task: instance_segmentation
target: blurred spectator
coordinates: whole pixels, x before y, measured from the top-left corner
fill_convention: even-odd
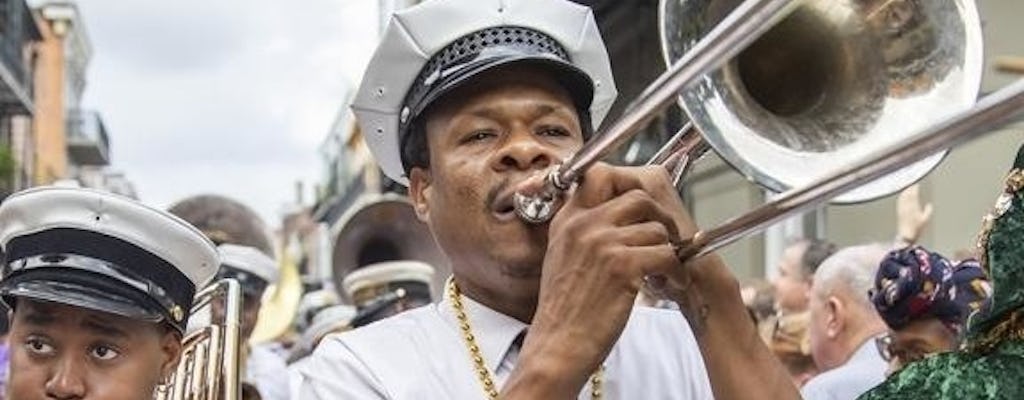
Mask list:
[[[955,350],[960,344],[968,317],[980,308],[991,292],[991,288],[980,265],[975,260],[969,260],[954,266],[942,256],[917,246],[891,251],[881,263],[876,274],[871,299],[880,315],[889,327],[889,334],[878,338],[878,347],[883,357],[890,362],[889,373],[897,371],[907,363],[919,360],[928,355]]]
[[[829,242],[817,239],[810,239],[796,242],[785,249],[778,266],[779,276],[773,281],[778,307],[778,311],[783,314],[802,312],[807,310],[809,301],[809,292],[815,272],[823,261],[835,252],[836,246]]]
[[[887,364],[878,352],[873,338],[886,332],[885,324],[878,315],[866,294],[872,286],[873,278],[877,267],[888,251],[888,247],[880,245],[863,245],[842,249],[824,261],[815,274],[811,291],[809,335],[812,355],[820,373],[809,381],[802,389],[803,398],[810,400],[851,400],[884,380]]]
[[[782,363],[786,367],[796,386],[801,387],[809,380],[816,375],[817,370],[810,352],[810,343],[808,333],[808,328],[810,312],[804,312],[785,315],[774,319],[774,324],[765,339],[770,348],[776,355]]]
[[[745,304],[750,311],[755,322],[759,324],[771,318],[776,314],[775,303],[775,290],[773,285],[768,282],[759,280],[745,286],[741,290],[741,295]]]

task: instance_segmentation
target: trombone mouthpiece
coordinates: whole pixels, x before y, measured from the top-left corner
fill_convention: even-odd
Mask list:
[[[533,224],[539,224],[547,222],[553,217],[554,211],[553,202],[554,204],[554,197],[543,193],[535,195],[525,195],[517,192],[514,196],[515,210],[516,214],[524,221]]]
[[[513,197],[515,212],[519,218],[528,223],[533,224],[541,224],[550,221],[556,210],[555,203],[567,190],[560,182],[559,170],[561,166],[556,166],[544,179],[543,187],[532,193],[527,193],[517,192]]]

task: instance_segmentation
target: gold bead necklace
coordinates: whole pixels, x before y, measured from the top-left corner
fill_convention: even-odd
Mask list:
[[[494,400],[498,399],[498,392],[492,374],[487,368],[480,349],[476,341],[461,299],[461,293],[453,278],[449,278],[447,284],[447,294],[452,304],[453,310],[458,320],[459,326],[465,343],[475,367],[477,377],[483,387],[485,393],[489,399]],[[590,377],[591,387],[591,399],[600,400],[602,396],[603,372],[605,366],[601,365]]]

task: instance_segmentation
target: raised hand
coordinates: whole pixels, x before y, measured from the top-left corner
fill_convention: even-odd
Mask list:
[[[930,221],[933,211],[933,207],[931,203],[921,205],[920,190],[919,184],[914,184],[902,191],[897,198],[897,229],[898,239],[908,245],[917,243],[924,229]]]

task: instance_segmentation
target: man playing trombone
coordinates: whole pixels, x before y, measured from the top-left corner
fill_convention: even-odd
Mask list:
[[[716,255],[699,258],[683,268],[674,250],[680,238],[688,238],[696,231],[664,169],[617,167],[601,164],[589,169],[550,224],[533,225],[522,222],[513,211],[513,195],[527,183],[581,147],[601,122],[616,95],[607,54],[589,9],[563,0],[438,0],[396,13],[370,64],[353,107],[377,161],[388,176],[409,186],[410,199],[451,261],[453,273],[441,302],[324,340],[303,371],[302,399],[595,398],[744,398],[781,398],[797,396],[788,378],[759,338],[742,304],[735,280]],[[646,276],[684,312],[632,307],[634,299]]]
[[[11,309],[11,355],[6,398],[23,400],[44,399],[149,399],[168,382],[182,354],[182,336],[197,287],[204,287],[213,277],[219,264],[214,246],[200,231],[174,216],[117,195],[84,189],[45,187],[17,193],[0,204],[0,245],[3,257],[0,296]]]

